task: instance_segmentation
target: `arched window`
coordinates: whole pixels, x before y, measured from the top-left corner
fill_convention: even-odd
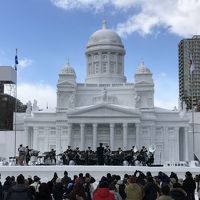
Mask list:
[[[102,63],[102,73],[106,73],[107,71],[107,64],[106,63]]]

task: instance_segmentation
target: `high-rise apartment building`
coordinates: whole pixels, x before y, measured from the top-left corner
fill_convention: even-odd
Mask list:
[[[179,97],[182,104],[183,105],[184,101],[188,110],[192,109],[192,101],[193,103],[193,107],[197,110],[199,110],[200,102],[200,35],[196,35],[189,39],[184,39],[180,41],[179,46]],[[195,67],[195,68],[192,73],[190,73],[191,59]]]

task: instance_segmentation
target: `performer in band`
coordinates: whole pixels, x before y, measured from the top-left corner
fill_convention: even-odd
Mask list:
[[[76,165],[80,165],[80,159],[81,155],[80,152],[79,147],[76,147],[76,149],[74,151],[75,156],[74,154],[74,160]]]
[[[25,153],[26,153],[25,158],[26,156],[26,164],[27,166],[30,160],[30,154],[31,148],[30,150],[28,146],[26,146]]]
[[[132,154],[133,156],[132,161],[132,165],[135,166],[136,162],[137,160],[138,162],[138,158],[140,153],[137,149],[137,148],[133,146],[132,150],[133,148]]]
[[[154,162],[154,153],[153,152],[149,152],[148,154],[148,158],[146,164],[147,166],[151,166]]]
[[[69,159],[66,151],[62,154],[61,158],[63,161],[63,165],[68,165],[69,163]]]
[[[111,157],[111,151],[108,145],[107,145],[104,151],[105,159],[105,163],[106,165],[110,165]]]
[[[50,155],[51,165],[53,162],[54,159],[54,164],[56,164],[56,150],[52,149],[51,148]]]
[[[104,150],[103,143],[98,144],[101,146],[97,147],[97,153],[98,165],[104,165]]]
[[[93,151],[91,149],[91,147],[87,147],[89,148],[86,150],[86,163],[84,164],[89,165],[93,164],[92,163],[92,161]]]
[[[25,158],[26,152],[25,146],[24,148],[22,144],[21,143],[18,149],[19,155],[19,165],[24,165]]]
[[[138,158],[138,159],[140,162],[140,164],[141,162],[144,167],[146,165],[147,157],[147,150],[145,146],[142,146],[142,150],[141,148]]]
[[[68,146],[68,150],[67,148],[66,153],[68,153],[72,151],[71,146]]]
[[[133,157],[134,155],[135,151],[134,153],[135,149],[135,146],[132,146],[131,151]]]
[[[124,157],[124,154],[122,149],[120,148],[122,147],[119,147],[117,152],[118,156],[119,161],[118,159],[118,161],[119,163],[117,164],[122,165]]]

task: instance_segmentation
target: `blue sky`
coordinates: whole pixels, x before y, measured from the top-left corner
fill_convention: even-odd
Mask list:
[[[15,48],[18,48],[18,57],[19,61],[18,72],[18,98],[25,103],[29,100],[37,99],[40,107],[45,107],[46,103],[51,107],[55,107],[56,101],[56,85],[59,72],[69,59],[77,74],[77,82],[84,82],[86,74],[86,62],[84,53],[87,42],[92,33],[101,28],[102,19],[106,19],[108,27],[118,32],[122,39],[126,49],[125,64],[125,72],[128,82],[133,82],[134,74],[137,67],[143,57],[145,63],[152,71],[155,84],[155,105],[158,106],[171,109],[178,104],[178,44],[181,39],[190,37],[195,34],[199,34],[200,30],[200,26],[197,26],[200,15],[200,2],[197,0],[165,0],[165,3],[161,0],[58,0],[0,0],[0,65],[14,65]]]

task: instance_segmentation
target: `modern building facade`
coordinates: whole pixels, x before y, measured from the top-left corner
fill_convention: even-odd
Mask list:
[[[26,110],[26,105],[23,105],[19,100],[12,96],[7,94],[1,93],[0,94],[0,131],[3,130],[14,130],[14,126],[13,116],[14,112],[25,112]]]
[[[180,41],[179,46],[179,97],[182,104],[183,106],[183,102],[185,103],[188,110],[192,109],[192,100],[193,102],[193,107],[198,107],[197,110],[199,110],[200,106],[200,35],[196,35],[189,39],[184,39]],[[191,57],[194,64],[195,68],[191,75],[190,70],[190,61]]]
[[[6,85],[10,85],[11,88],[15,88],[16,84],[16,78],[17,78],[15,69],[13,67],[9,66],[0,66],[0,131],[3,130],[13,130],[13,113],[17,111],[18,112],[25,112],[26,110],[26,106],[24,105],[17,99],[11,95],[7,94],[5,94],[4,90],[4,86]]]

